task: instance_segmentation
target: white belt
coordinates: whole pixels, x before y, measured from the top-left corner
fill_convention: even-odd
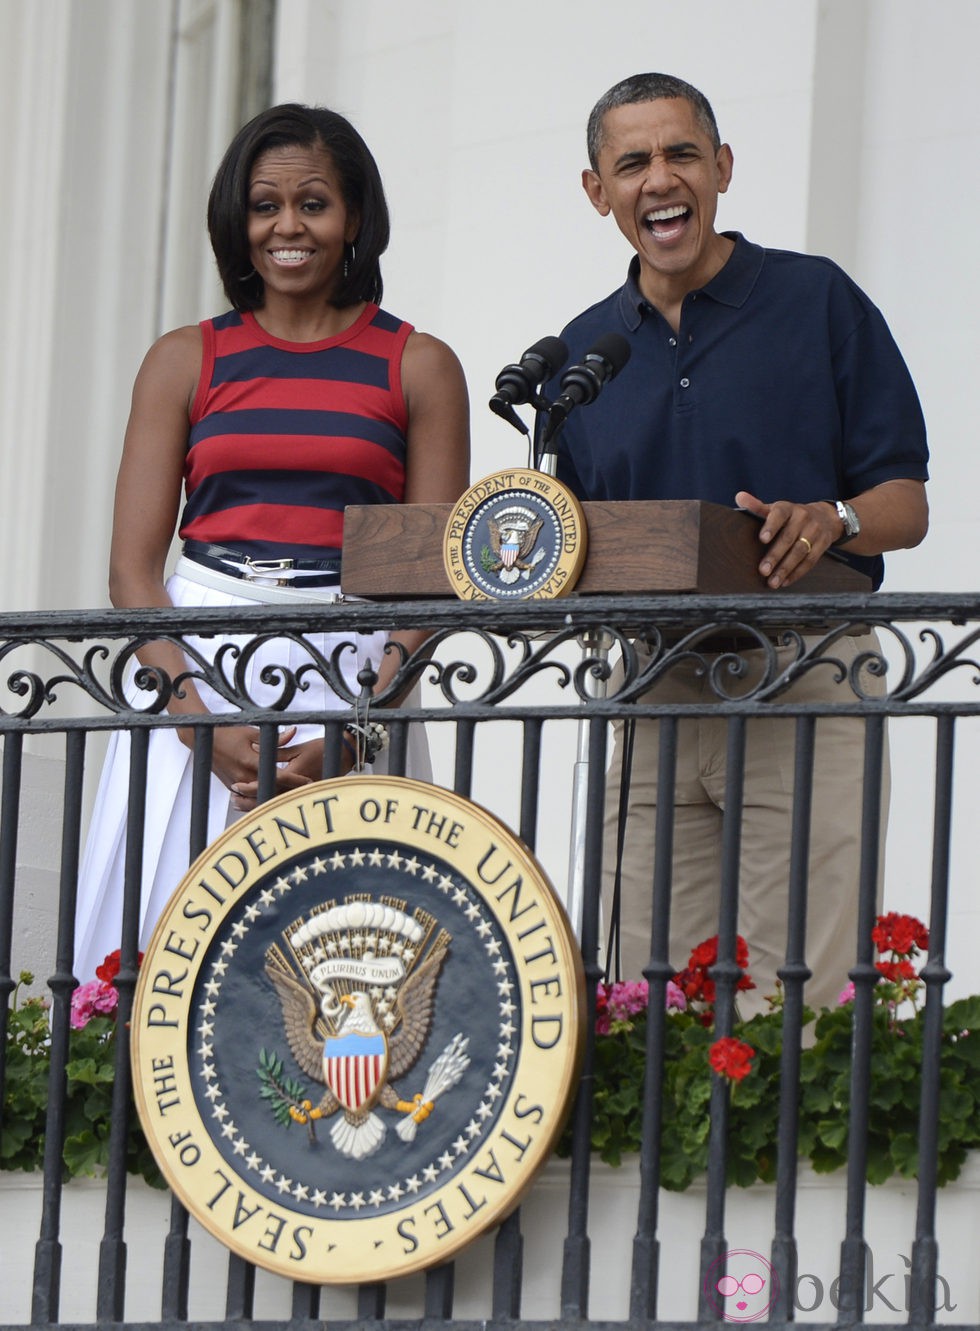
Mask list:
[[[361,598],[345,597],[343,593],[326,588],[294,588],[280,585],[273,576],[267,581],[253,576],[247,580],[219,573],[181,555],[175,564],[175,573],[191,582],[241,598],[266,603],[339,603]]]

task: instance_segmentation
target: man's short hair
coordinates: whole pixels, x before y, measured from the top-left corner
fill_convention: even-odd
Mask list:
[[[589,161],[593,170],[598,170],[598,159],[604,136],[604,116],[612,109],[625,105],[672,98],[683,98],[691,104],[701,127],[710,138],[715,149],[722,146],[716,120],[711,105],[701,92],[686,81],[671,75],[659,73],[646,73],[631,76],[614,85],[598,100],[589,116],[587,131],[587,142]]]

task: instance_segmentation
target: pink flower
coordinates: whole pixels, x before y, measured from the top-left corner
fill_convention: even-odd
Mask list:
[[[855,987],[853,981],[849,981],[839,994],[837,999],[838,1005],[843,1005],[854,1000],[855,996]]]
[[[627,1021],[630,1017],[646,1010],[648,1003],[648,983],[644,980],[636,982],[617,982],[612,985],[608,994],[609,1013],[612,1020]]]
[[[611,984],[601,982],[597,985],[596,1002],[596,1034],[607,1035],[614,1029],[632,1029],[631,1018],[646,1013],[649,1003],[649,985],[645,979],[637,982],[617,981]],[[665,996],[665,1009],[685,1010],[688,1004],[683,991],[674,981],[667,980]]]
[[[118,994],[113,985],[96,979],[79,986],[72,994],[71,1003],[71,1026],[75,1029],[83,1029],[95,1015],[109,1015],[115,1013],[118,1003]]]

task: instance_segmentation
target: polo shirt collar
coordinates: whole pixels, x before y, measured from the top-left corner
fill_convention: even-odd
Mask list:
[[[722,268],[703,289],[703,293],[722,304],[737,308],[742,306],[749,297],[761,271],[765,255],[763,247],[748,241],[739,232],[723,232],[735,242],[731,256]],[[638,328],[649,306],[639,287],[639,259],[635,255],[629,266],[627,281],[621,289],[619,297],[619,309],[625,324],[631,332]]]

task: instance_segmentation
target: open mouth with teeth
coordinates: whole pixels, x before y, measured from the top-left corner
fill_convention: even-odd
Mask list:
[[[680,235],[691,216],[691,208],[681,204],[654,209],[646,213],[643,219],[644,226],[648,232],[658,240],[662,241],[671,240]]]
[[[283,265],[293,265],[301,263],[311,257],[312,251],[304,249],[282,249],[269,251],[270,256],[274,262]]]

